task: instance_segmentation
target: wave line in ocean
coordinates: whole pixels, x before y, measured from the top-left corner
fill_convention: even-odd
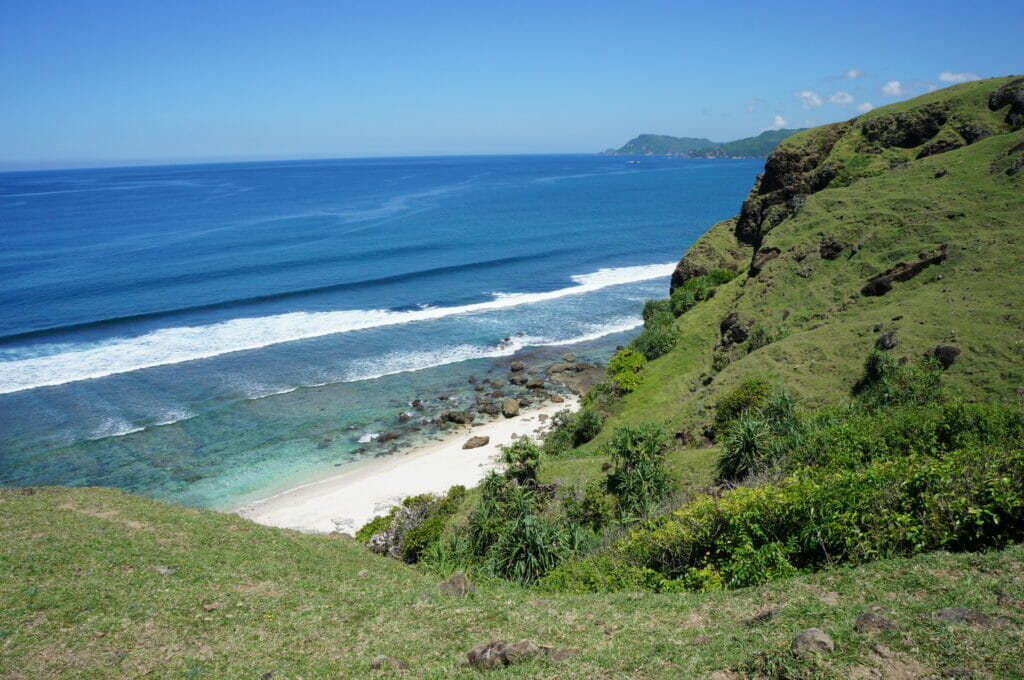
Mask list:
[[[504,309],[593,292],[604,288],[668,276],[676,264],[669,263],[604,269],[571,277],[575,285],[556,290],[536,293],[492,293],[492,300],[452,307],[425,307],[404,311],[376,309],[321,312],[293,312],[262,317],[239,318],[207,325],[164,328],[137,337],[112,339],[86,347],[69,344],[68,351],[42,356],[0,362],[0,394],[97,378],[160,366],[210,358],[234,352],[258,349],[277,344],[380,327]]]

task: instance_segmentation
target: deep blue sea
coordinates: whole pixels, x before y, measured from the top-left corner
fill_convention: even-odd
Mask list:
[[[764,161],[757,159],[685,159],[584,156],[517,156],[331,160],[0,173],[0,485],[104,485],[186,505],[221,508],[255,500],[324,469],[383,452],[367,444],[376,432],[391,431],[411,400],[445,394],[454,407],[474,398],[467,377],[502,378],[512,354],[554,358],[569,350],[588,360],[603,360],[638,331],[643,300],[667,295],[668,276],[683,251],[711,224],[734,214]]]

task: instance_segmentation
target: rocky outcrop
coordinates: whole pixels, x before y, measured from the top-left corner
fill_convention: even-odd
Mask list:
[[[502,413],[507,418],[511,418],[519,415],[520,406],[518,400],[513,398],[507,398],[502,403]]]
[[[911,263],[899,263],[885,272],[871,278],[861,289],[861,294],[865,296],[880,296],[889,292],[892,288],[894,282],[905,282],[915,277],[928,267],[943,263],[948,255],[948,245],[944,244],[930,253],[920,253],[918,261]]]
[[[957,149],[963,146],[962,142],[950,136],[942,138],[935,139],[924,145],[918,153],[916,158],[921,159],[926,157],[943,153]]]
[[[801,657],[811,656],[816,654],[831,653],[834,651],[834,643],[830,636],[817,628],[808,628],[797,635],[792,641],[791,646],[791,650],[794,656]]]
[[[821,240],[819,248],[819,255],[822,259],[831,260],[836,260],[846,247],[846,244],[834,238],[828,237]]]
[[[930,140],[938,134],[947,121],[949,107],[949,103],[935,103],[918,107],[902,112],[878,116],[864,122],[861,126],[861,131],[865,140],[856,150],[862,153],[878,153],[887,148],[894,147],[910,149],[919,146]]]
[[[992,92],[988,101],[989,110],[996,111],[1005,107],[1009,106],[1004,120],[1014,131],[1024,127],[1024,78],[1017,78]]]
[[[752,259],[748,272],[749,277],[756,277],[768,262],[778,257],[781,253],[780,248],[771,247],[769,248],[762,248],[756,252]]]
[[[472,413],[465,411],[445,411],[440,414],[439,419],[443,423],[449,423],[465,425],[473,423],[474,417]]]
[[[924,353],[925,357],[937,360],[943,369],[948,369],[957,359],[961,353],[960,348],[950,345],[938,345]]]
[[[467,652],[467,660],[469,665],[478,669],[488,670],[503,666],[507,666],[539,657],[546,657],[553,661],[562,661],[578,654],[579,650],[575,649],[540,646],[526,639],[515,642],[495,641],[477,646]]]
[[[837,174],[837,169],[826,161],[834,145],[853,126],[854,120],[820,127],[802,140],[802,144],[785,144],[777,148],[767,159],[764,173],[759,176],[743,205],[735,227],[735,236],[740,243],[759,248],[765,235],[773,228],[797,211],[802,203],[802,197],[824,189]]]
[[[737,313],[733,312],[726,316],[720,323],[721,345],[727,346],[744,342],[749,338],[750,323],[741,319]]]

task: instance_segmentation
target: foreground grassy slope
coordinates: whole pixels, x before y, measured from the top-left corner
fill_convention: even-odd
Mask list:
[[[968,398],[1013,401],[1024,382],[1024,252],[1020,243],[1024,223],[1024,131],[1009,105],[990,110],[989,98],[999,87],[1022,90],[1024,81],[1010,77],[960,85],[872,112],[852,121],[801,132],[786,140],[769,159],[765,170],[737,218],[717,224],[688,251],[672,279],[674,287],[717,266],[749,271],[721,288],[713,299],[703,302],[677,320],[678,341],[674,350],[650,364],[641,387],[626,397],[605,432],[622,423],[664,421],[699,438],[719,399],[746,377],[768,378],[800,395],[810,407],[844,400],[862,371],[862,362],[881,332],[897,331],[900,355],[915,358],[938,344],[953,344],[963,353],[949,371],[945,382]],[[933,255],[946,245],[945,259],[878,296],[861,292],[870,279],[902,263],[914,264],[920,254]],[[734,313],[747,330],[760,326],[777,341],[753,352],[747,342],[721,347],[720,321]]]
[[[490,640],[528,638],[547,644],[581,648],[580,655],[559,663],[539,661],[488,672],[488,677],[603,678],[754,677],[838,678],[859,677],[937,677],[943,669],[965,665],[985,678],[1015,678],[1024,663],[1021,628],[1024,617],[1024,548],[984,554],[938,554],[797,578],[753,589],[707,594],[614,594],[591,596],[544,595],[520,589],[485,585],[464,600],[441,596],[434,578],[391,560],[375,557],[348,539],[305,535],[258,526],[230,515],[179,508],[103,489],[42,489],[0,491],[0,678],[349,678],[378,676],[368,668],[375,654],[391,654],[410,664],[409,678],[481,677],[479,672],[459,666],[467,648]],[[824,660],[796,661],[787,650],[792,635],[812,625],[832,635],[838,651]],[[997,630],[935,621],[933,611],[948,606],[973,607],[1006,619]],[[899,629],[875,634],[854,632],[853,619],[870,605],[888,606]],[[767,623],[742,623],[767,605],[781,607]],[[173,569],[164,575],[149,567]]]

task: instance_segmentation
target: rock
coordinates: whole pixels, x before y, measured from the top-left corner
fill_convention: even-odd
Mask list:
[[[513,372],[521,372],[526,368],[522,361],[513,361],[510,365],[510,370]]]
[[[519,406],[522,408],[526,408],[531,406],[532,402],[528,399],[524,397],[520,397],[518,400]]]
[[[424,406],[421,399],[414,399],[410,404],[411,407],[417,410],[423,410]]]
[[[1009,105],[1005,120],[1014,130],[1024,127],[1024,78],[1018,78],[992,92],[987,105],[992,112]]]
[[[926,358],[934,358],[939,362],[943,369],[948,369],[957,359],[961,353],[960,348],[950,345],[938,345],[924,353]]]
[[[471,384],[475,384],[477,382],[477,378],[472,376],[467,379],[467,382]]]
[[[736,343],[741,343],[747,340],[749,336],[749,325],[742,322],[736,312],[732,312],[720,321],[720,330],[724,345]]]
[[[529,389],[542,389],[545,384],[544,377],[535,376],[527,379],[525,386]]]
[[[1013,176],[1023,168],[1024,168],[1024,158],[1018,158],[1013,161],[1009,167],[1005,171],[1006,176]]]
[[[930,266],[940,264],[946,260],[948,253],[948,245],[944,244],[929,253],[921,253],[917,262],[911,263],[898,263],[887,271],[873,277],[862,287],[861,294],[865,296],[880,296],[890,291],[894,282],[904,282],[913,278]]]
[[[382,655],[375,657],[371,663],[371,668],[374,670],[390,669],[395,671],[402,672],[408,670],[408,665],[404,662],[396,658]]]
[[[957,149],[964,145],[958,140],[954,139],[936,139],[923,146],[916,156],[918,160],[926,157],[943,153]]]
[[[845,248],[846,244],[836,239],[828,237],[822,240],[819,249],[819,254],[822,259],[831,260],[836,260]]]
[[[447,395],[438,395],[437,399],[441,401],[448,401],[450,397]]]
[[[486,446],[489,442],[489,437],[483,436],[472,436],[463,444],[462,449],[471,449]]]
[[[564,398],[559,395],[555,394],[551,394],[550,396],[549,394],[549,399],[554,403],[564,403]]]
[[[875,347],[880,350],[890,350],[896,348],[899,344],[899,340],[896,331],[887,331],[877,338],[875,343]]]
[[[399,436],[398,434],[391,432],[387,432],[380,435],[374,440],[379,443],[383,443],[397,439]]]
[[[944,169],[938,169],[933,172],[933,177],[937,179],[945,176],[948,174],[948,170]]]
[[[497,415],[501,412],[501,408],[499,405],[492,403],[488,403],[482,405],[478,408],[479,412],[490,415]]]
[[[474,584],[467,578],[463,572],[459,571],[453,574],[449,579],[439,584],[439,589],[443,592],[453,597],[462,598],[475,590]]]
[[[548,374],[553,374],[576,370],[575,368],[575,364],[569,363],[560,362],[552,365],[548,370]]]
[[[507,419],[519,415],[520,408],[518,399],[508,398],[502,402],[502,413]]]
[[[542,413],[538,415],[538,421],[542,423],[546,422],[549,418],[548,414],[544,413]]]
[[[897,113],[879,116],[863,123],[861,127],[864,138],[869,143],[873,143],[875,148],[897,147],[907,149],[917,147],[936,136],[945,124],[948,116],[948,103],[933,103]],[[868,146],[862,145],[857,151],[869,151]]]
[[[223,608],[224,604],[218,601],[216,602],[209,603],[202,605],[202,609],[207,612],[212,612]]]
[[[467,658],[469,665],[477,669],[488,670],[503,666],[507,666],[542,656],[546,657],[553,661],[562,661],[572,657],[579,653],[579,649],[540,646],[526,639],[515,642],[493,641],[473,648],[467,652]]]
[[[984,612],[976,609],[956,607],[938,609],[933,615],[934,620],[946,623],[962,623],[985,629],[1003,628],[1010,622],[1006,619],[1001,617],[993,617]]]
[[[767,263],[772,260],[777,258],[781,253],[780,248],[771,247],[769,248],[762,248],[756,252],[752,259],[748,272],[748,276],[752,277],[756,277]]]
[[[486,388],[483,384],[479,384],[474,387],[475,391],[479,392],[483,392]]]
[[[940,677],[944,680],[973,680],[979,676],[971,669],[964,667],[951,667],[943,669],[940,673]]]
[[[171,575],[175,573],[175,569],[162,565],[150,565],[143,570],[146,572],[155,573],[166,576]]]
[[[563,354],[563,361],[572,363],[576,361],[576,355],[571,352],[567,352]]]
[[[474,417],[472,413],[465,411],[445,411],[440,414],[439,419],[443,422],[448,422],[458,424],[472,424]]]
[[[504,387],[505,383],[502,381],[496,380],[492,380],[490,383],[491,387],[495,389],[500,389]]]
[[[801,657],[814,654],[831,653],[834,651],[834,644],[831,638],[825,633],[817,628],[808,628],[797,635],[793,640],[791,644],[791,650],[794,656]]]
[[[770,621],[781,609],[781,607],[775,606],[765,606],[752,616],[741,621],[745,625],[753,625]]]
[[[407,412],[402,412],[398,414],[397,418],[399,422],[404,422],[408,421],[411,417],[411,414]]]
[[[519,374],[512,374],[509,378],[509,383],[515,385],[521,386],[526,384],[529,378],[525,375]]]
[[[859,633],[876,633],[885,630],[897,630],[896,624],[889,619],[874,612],[864,612],[857,616],[854,625],[855,631]]]
[[[370,571],[366,569],[362,569],[357,573],[357,577],[364,578],[370,575]]]

